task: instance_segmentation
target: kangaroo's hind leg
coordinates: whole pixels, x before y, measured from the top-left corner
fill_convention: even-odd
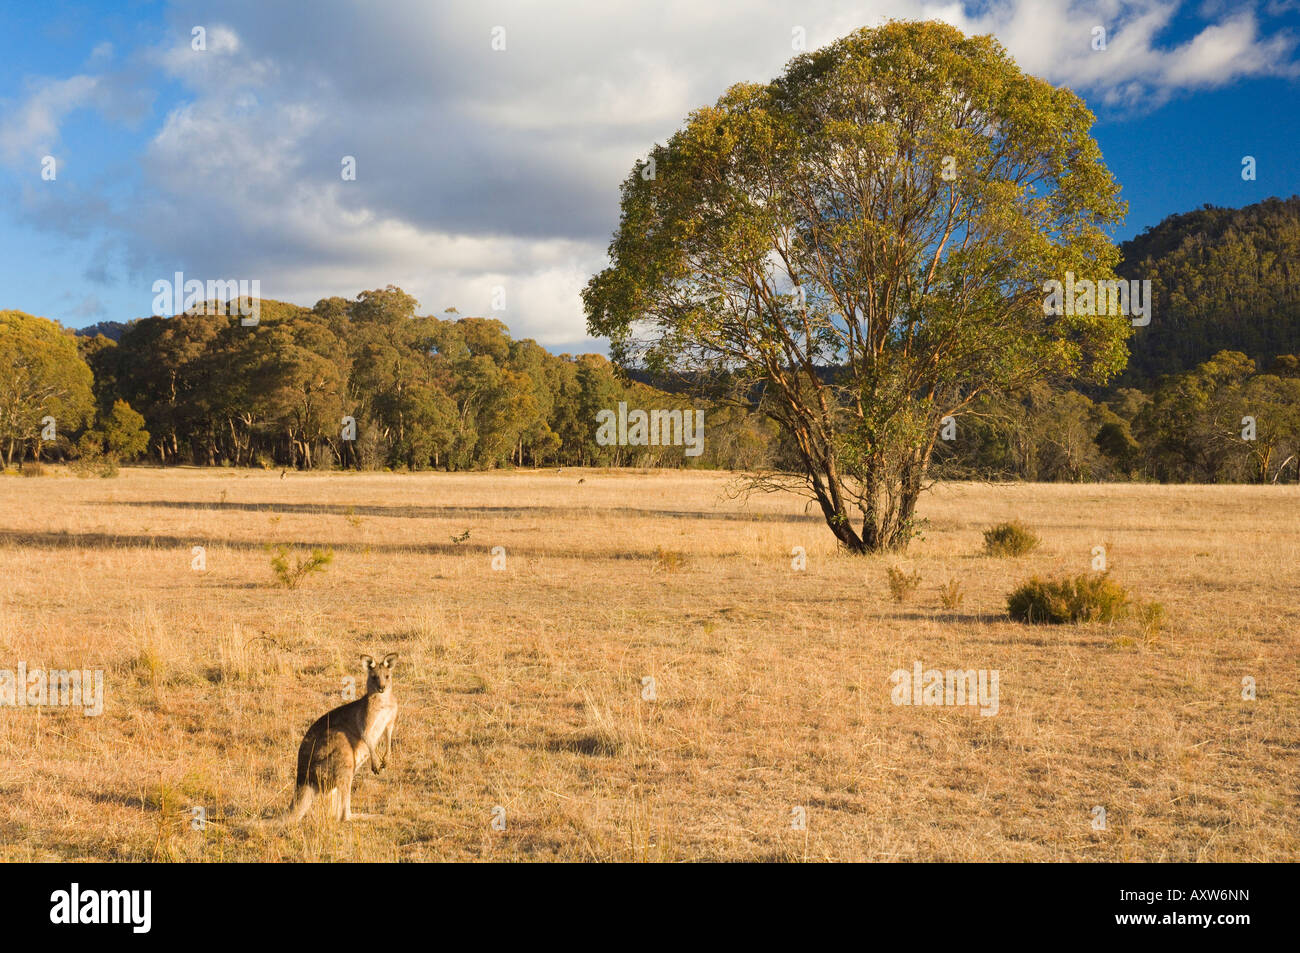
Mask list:
[[[294,797],[285,820],[294,823],[299,822],[307,812],[311,805],[315,791],[314,787],[307,781],[296,786]]]
[[[370,819],[380,815],[370,813],[352,812],[350,807],[352,783],[355,777],[355,772],[349,768],[346,783],[340,776],[340,789],[342,793],[344,805],[341,820],[355,820]],[[371,751],[371,759],[373,764],[373,751]]]
[[[338,780],[338,789],[341,801],[338,817],[339,821],[349,821],[354,818],[350,806],[354,772],[352,766],[345,766],[339,771]]]

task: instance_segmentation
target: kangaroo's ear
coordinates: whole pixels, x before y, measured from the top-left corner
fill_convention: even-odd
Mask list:
[[[391,666],[391,660],[398,658],[398,653],[394,652],[387,654],[384,658],[382,663],[386,666]]]
[[[375,663],[373,657],[367,654],[363,654],[359,656],[367,668],[373,668]]]

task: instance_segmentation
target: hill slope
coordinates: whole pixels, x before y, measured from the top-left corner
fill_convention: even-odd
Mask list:
[[[1264,368],[1277,355],[1300,350],[1300,195],[1284,200],[1273,198],[1236,210],[1209,206],[1169,217],[1121,246],[1123,258],[1116,271],[1128,279],[1151,279],[1155,303],[1151,326],[1139,329],[1129,341],[1133,356],[1120,383],[1132,385],[1162,374],[1185,372],[1224,349],[1244,352]]]

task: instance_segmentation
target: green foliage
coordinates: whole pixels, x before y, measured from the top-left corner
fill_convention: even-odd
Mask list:
[[[115,460],[132,460],[147,450],[150,435],[144,428],[144,418],[125,401],[119,399],[114,401],[108,414],[99,414],[96,427],[86,432],[79,442],[80,453],[91,457],[102,456]]]
[[[1045,623],[1108,622],[1122,617],[1129,611],[1130,593],[1104,573],[1079,575],[1073,578],[1043,579],[1035,576],[1014,590],[1007,598],[1008,612],[1014,620],[1028,623],[1041,624]]]
[[[270,560],[271,567],[278,581],[290,590],[296,589],[305,577],[314,573],[323,573],[334,558],[333,550],[315,548],[306,556],[296,552],[291,555],[287,546],[276,546]]]
[[[42,448],[41,434],[45,417],[51,417],[55,420],[58,452],[70,451],[69,436],[81,429],[93,411],[92,372],[81,355],[75,337],[55,322],[17,311],[0,311],[0,458],[6,468],[12,462],[22,460],[28,451],[38,455]]]
[[[1300,379],[1255,373],[1255,363],[1239,352],[1221,352],[1187,374],[1164,379],[1134,421],[1135,433],[1145,448],[1148,468],[1157,478],[1203,482],[1243,480],[1269,483],[1281,479],[1288,468],[1300,479],[1300,383]],[[1242,437],[1245,417],[1255,420],[1254,440]]]
[[[1253,361],[1240,352],[1221,352],[1189,372],[1164,378],[1148,393],[1123,387],[1096,404],[1082,393],[1056,391],[1042,383],[1016,395],[991,395],[976,402],[959,442],[941,448],[940,473],[950,478],[1018,477],[1029,480],[1064,481],[1119,479],[1152,479],[1164,482],[1300,482],[1300,356],[1281,355],[1273,360],[1268,373],[1258,373]],[[1242,434],[1247,416],[1255,421],[1253,440]]]
[[[1019,521],[1014,521],[998,524],[984,531],[984,551],[989,556],[1022,556],[1032,551],[1038,546],[1040,539],[1027,525]]]

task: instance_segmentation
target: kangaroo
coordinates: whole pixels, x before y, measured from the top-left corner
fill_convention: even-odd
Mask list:
[[[363,697],[331,710],[313,723],[304,736],[298,754],[295,792],[286,820],[297,823],[306,814],[316,794],[329,794],[331,811],[341,822],[372,815],[352,814],[350,807],[351,790],[355,775],[369,761],[374,774],[379,775],[391,753],[392,738],[397,711],[392,682],[394,653],[388,653],[379,664],[370,655],[361,655],[367,676],[366,693]],[[379,754],[381,738],[384,742],[382,760]]]

